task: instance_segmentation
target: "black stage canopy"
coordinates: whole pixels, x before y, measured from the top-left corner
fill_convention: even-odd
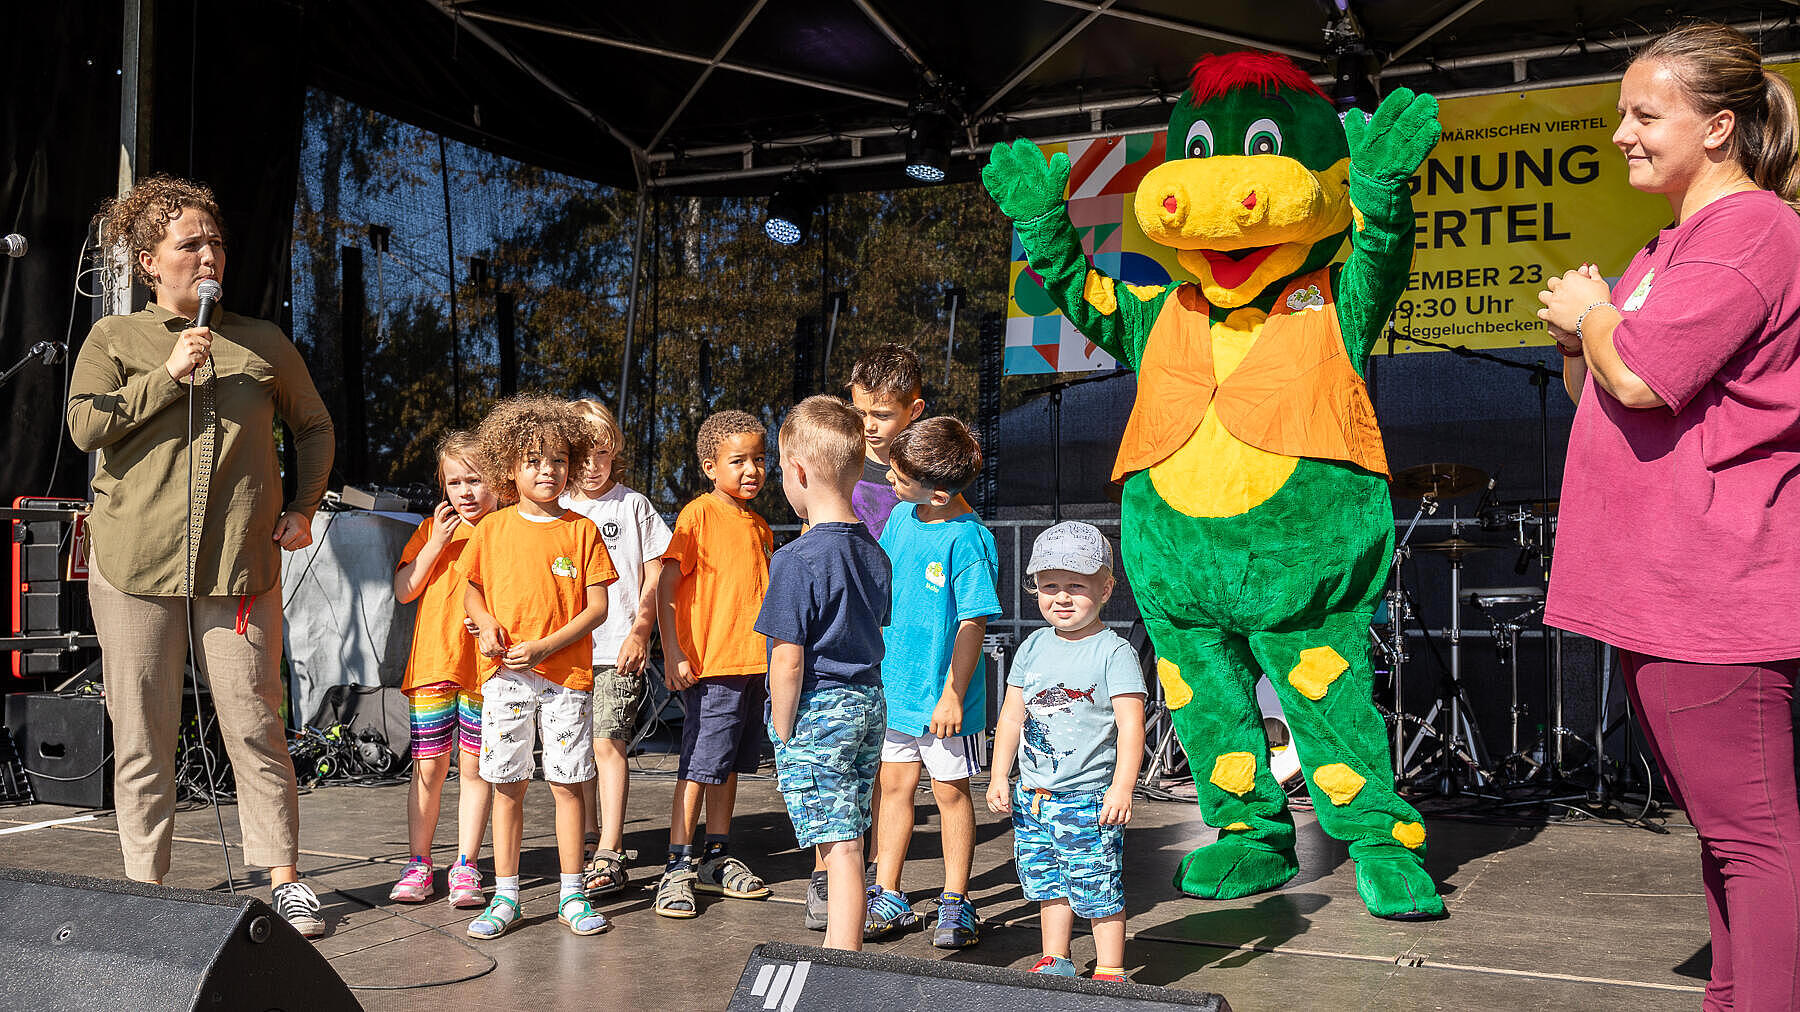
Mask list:
[[[969,154],[1013,135],[1058,139],[1158,125],[1198,57],[1251,47],[1287,53],[1329,86],[1337,73],[1441,92],[1465,92],[1618,73],[1633,40],[1695,14],[1752,26],[1772,53],[1786,40],[1792,5],[1542,0],[1151,0],[668,0],[651,4],[548,0],[306,0],[303,39],[311,82],[377,109],[535,164],[624,187],[659,186],[687,191],[766,192],[793,164],[818,165],[836,190],[907,185],[899,165],[912,112],[922,104],[943,110],[953,127],[952,178],[970,178],[978,164]]]

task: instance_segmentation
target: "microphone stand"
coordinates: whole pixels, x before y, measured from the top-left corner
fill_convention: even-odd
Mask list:
[[[31,347],[23,357],[0,374],[0,386],[3,386],[28,365],[32,359],[40,355],[44,356],[43,364],[48,365],[54,364],[58,355],[66,350],[60,343],[48,341],[41,341]]]
[[[1052,431],[1053,477],[1052,493],[1053,503],[1053,522],[1060,523],[1062,519],[1061,508],[1062,463],[1061,420],[1063,392],[1071,387],[1115,378],[1129,371],[1125,368],[1117,368],[1111,371],[1090,374],[1022,391],[1022,397],[1027,400],[1046,393],[1050,395]]]

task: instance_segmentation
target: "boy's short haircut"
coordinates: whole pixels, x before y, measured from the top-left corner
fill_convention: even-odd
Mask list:
[[[518,500],[517,488],[510,477],[530,452],[541,452],[560,443],[569,455],[568,482],[573,483],[584,474],[595,440],[594,429],[568,408],[567,402],[541,394],[521,394],[499,402],[481,422],[475,434],[481,451],[477,466],[493,485],[501,502],[511,504]]]
[[[767,429],[758,419],[749,413],[737,410],[725,410],[713,414],[704,420],[699,428],[696,439],[696,451],[701,462],[715,460],[719,445],[727,438],[742,434],[756,434],[767,442]]]
[[[983,458],[978,440],[962,422],[952,416],[937,416],[914,423],[892,439],[890,460],[911,480],[935,489],[943,489],[954,495],[966,488],[980,472]]]
[[[909,347],[890,342],[878,345],[858,357],[852,368],[847,388],[861,387],[877,397],[897,401],[906,406],[922,396],[922,373],[916,352]]]
[[[866,443],[862,419],[848,403],[834,395],[818,394],[807,398],[792,408],[779,431],[779,446],[784,455],[804,457],[809,465],[828,485],[839,486],[851,484],[862,474]]]
[[[598,401],[588,398],[570,401],[568,407],[579,417],[595,428],[597,437],[596,448],[610,448],[613,452],[613,472],[615,476],[627,468],[629,461],[627,457],[627,448],[620,425],[611,411]]]
[[[452,458],[466,462],[481,474],[484,482],[493,484],[484,471],[480,446],[475,434],[466,430],[453,430],[448,432],[439,440],[436,450],[436,474],[439,491],[446,494],[443,463]]]

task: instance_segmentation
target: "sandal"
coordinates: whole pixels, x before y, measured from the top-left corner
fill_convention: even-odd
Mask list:
[[[698,868],[696,888],[704,892],[722,894],[728,898],[743,899],[764,899],[772,895],[772,890],[740,860],[731,855],[702,862]]]
[[[623,891],[627,884],[628,878],[622,854],[612,850],[599,849],[592,854],[584,867],[582,883],[585,895],[591,900]]]
[[[519,904],[506,896],[496,893],[482,914],[470,922],[467,931],[468,936],[479,939],[493,939],[501,936],[522,916]]]
[[[558,918],[576,935],[583,936],[599,934],[609,929],[612,925],[602,914],[592,908],[584,894],[574,893],[561,900],[559,904]]]
[[[697,916],[695,893],[696,872],[689,866],[673,871],[665,871],[658,885],[653,908],[657,914],[670,918],[685,919]]]

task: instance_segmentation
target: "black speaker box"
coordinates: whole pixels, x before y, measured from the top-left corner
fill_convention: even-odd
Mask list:
[[[778,1010],[782,1012],[865,1012],[869,1010],[915,1010],[934,1012],[949,1008],[976,1008],[987,1012],[1121,1012],[1204,1009],[1213,1012],[1231,1012],[1228,1002],[1217,994],[1031,974],[1019,970],[861,952],[848,952],[773,942],[755,946],[728,1006],[729,1010]]]
[[[40,803],[87,808],[104,808],[112,806],[113,769],[110,724],[103,697],[96,695],[60,695],[56,693],[16,693],[6,696],[5,721],[35,798]]]
[[[0,1009],[33,1012],[56,1009],[205,1010],[304,1010],[308,1012],[360,1010],[361,1006],[323,956],[261,899],[0,867],[0,994]]]

